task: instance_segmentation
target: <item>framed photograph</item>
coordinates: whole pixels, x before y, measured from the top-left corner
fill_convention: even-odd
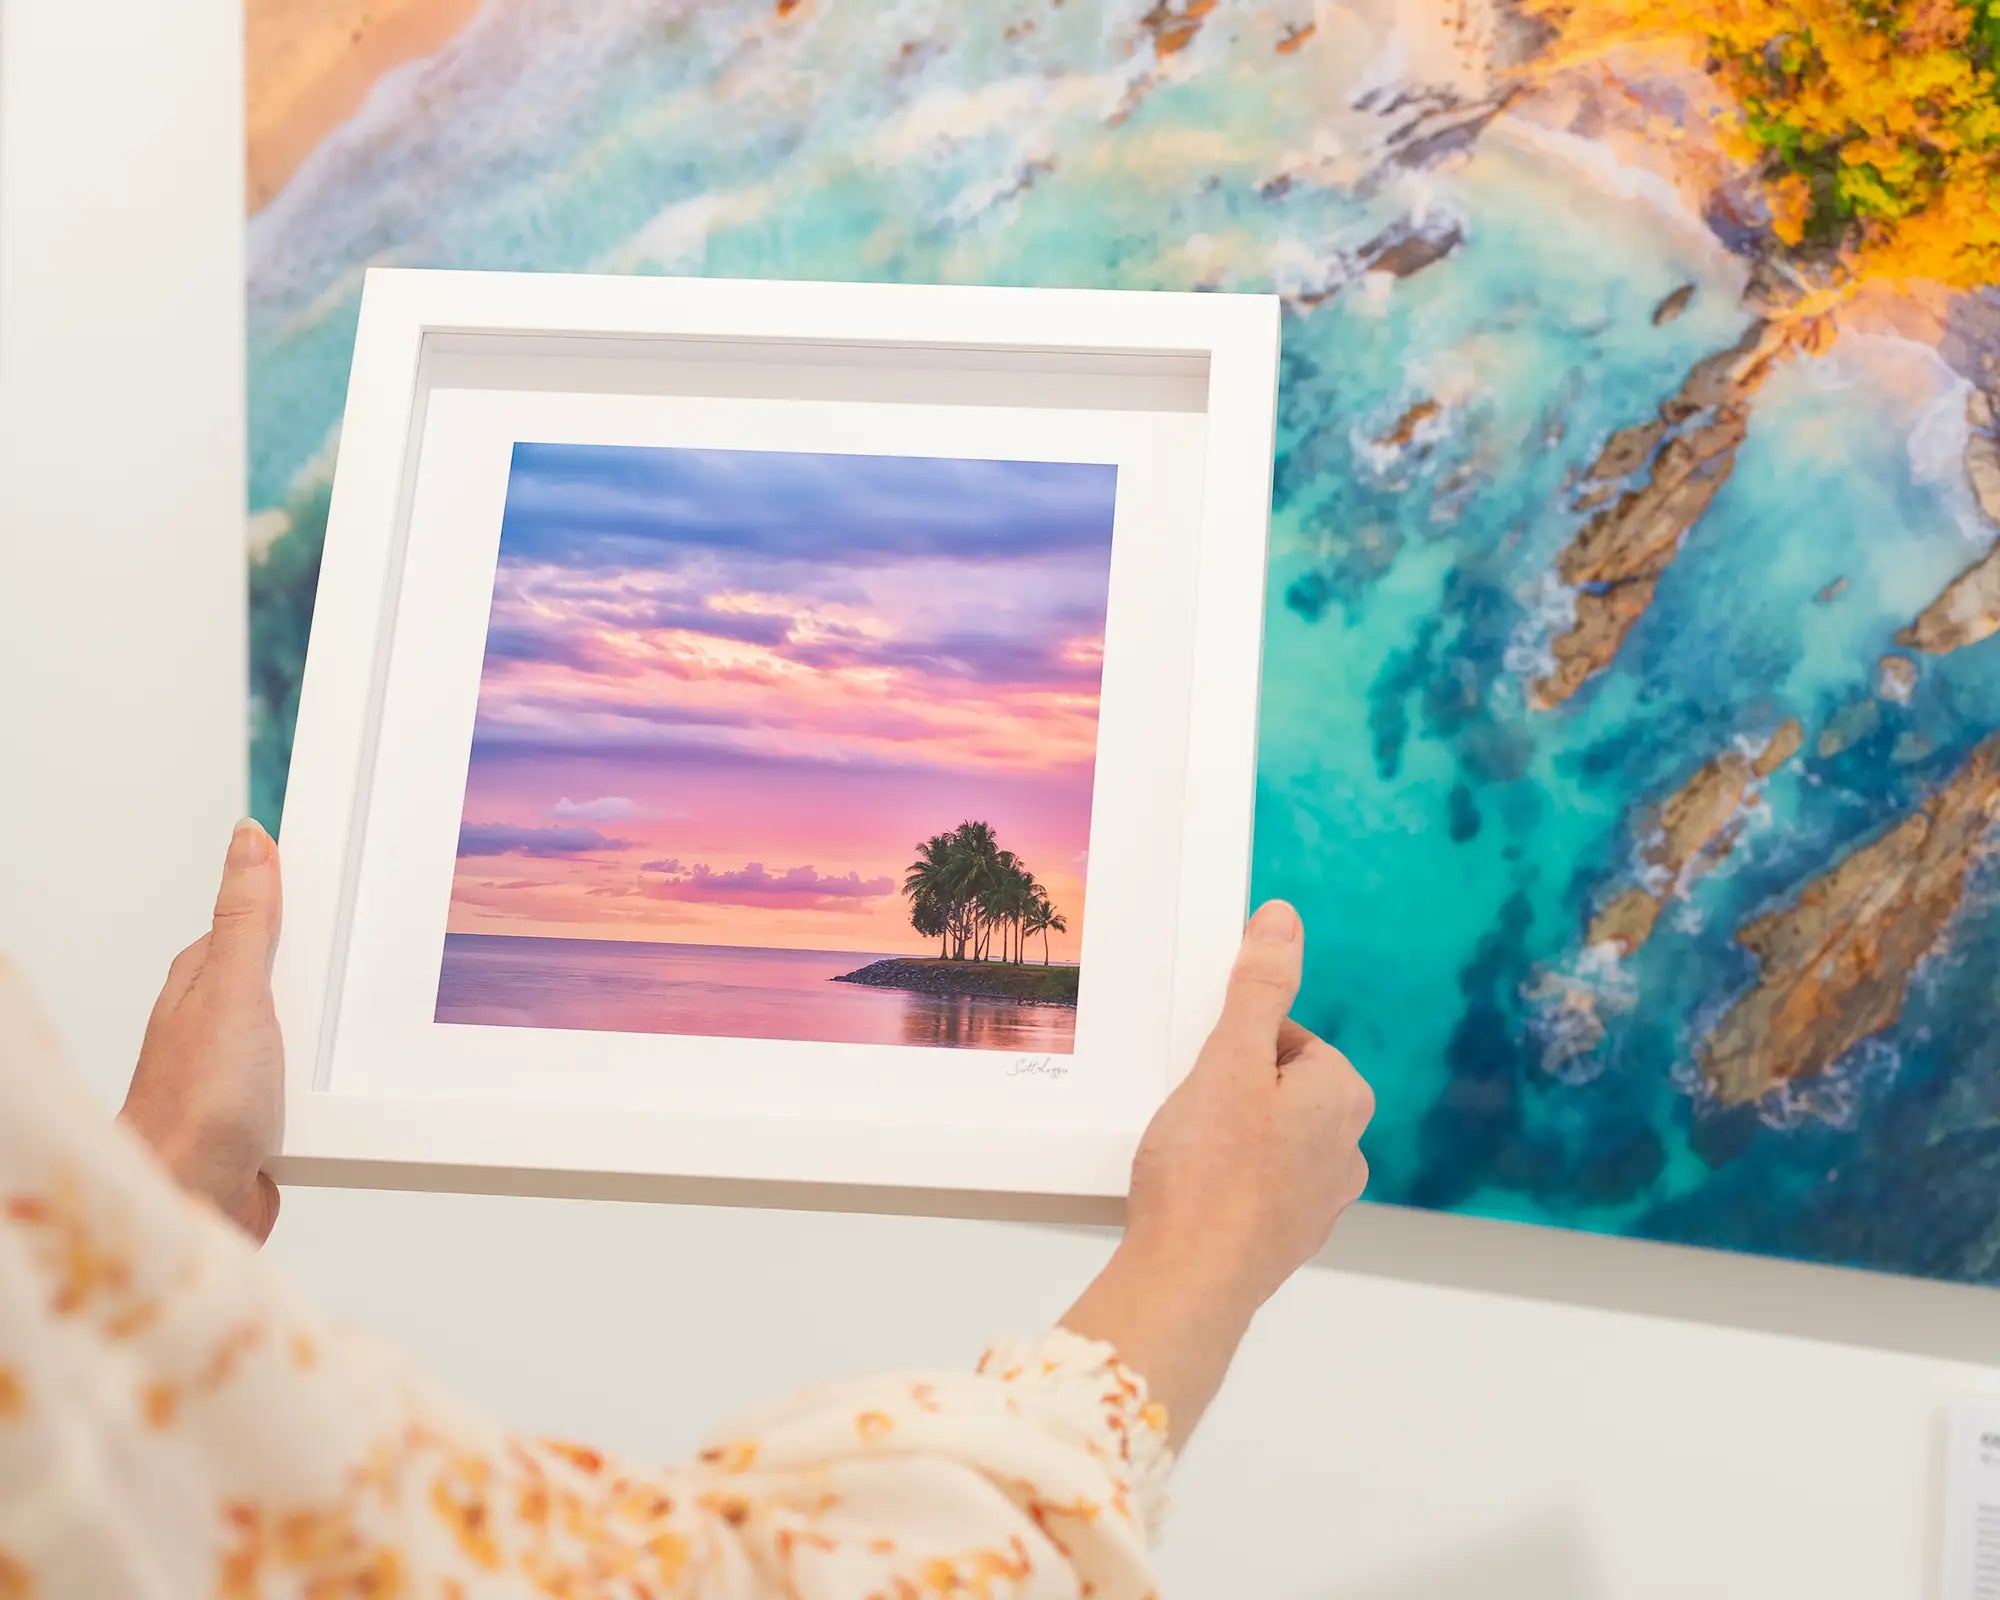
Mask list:
[[[365,286],[283,822],[288,920],[275,984],[290,1054],[281,1181],[934,1209],[971,1196],[1119,1197],[1137,1137],[1211,1024],[1246,909],[1279,317],[1272,297],[373,270]]]

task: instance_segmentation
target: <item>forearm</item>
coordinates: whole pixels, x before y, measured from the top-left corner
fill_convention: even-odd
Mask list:
[[[1232,1280],[1226,1266],[1196,1252],[1144,1250],[1126,1241],[1062,1320],[1060,1325],[1074,1334],[1112,1345],[1126,1365],[1145,1379],[1152,1398],[1166,1410],[1169,1447],[1179,1450],[1218,1391],[1255,1308],[1256,1298]]]

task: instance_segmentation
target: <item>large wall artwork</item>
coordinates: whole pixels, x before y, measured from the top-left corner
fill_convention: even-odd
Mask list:
[[[1301,1018],[1341,1042],[1379,1088],[1372,1195],[1381,1200],[1951,1279],[2000,1282],[2000,298],[2000,4],[1993,0],[1352,0],[850,0],[250,0],[250,536],[256,811],[278,814],[361,272],[374,264],[1280,291],[1287,300],[1255,880],[1302,906],[1312,949]]]

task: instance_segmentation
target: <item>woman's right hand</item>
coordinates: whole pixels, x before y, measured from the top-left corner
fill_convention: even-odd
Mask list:
[[[1358,1144],[1374,1110],[1373,1092],[1342,1053],[1288,1018],[1302,981],[1303,929],[1296,911],[1274,900],[1252,918],[1233,970],[1221,1016],[1193,1068],[1152,1119],[1134,1161],[1125,1245],[1144,1257],[1175,1265],[1255,1309],[1324,1246],[1338,1218],[1366,1187],[1367,1166]]]
[[[1301,981],[1304,934],[1297,912],[1282,902],[1270,902],[1252,919],[1232,973],[1221,1017],[1189,1074],[1162,1105],[1144,1134],[1134,1163],[1125,1236],[1111,1262],[1063,1322],[1072,1332],[1111,1343],[1166,1407],[1174,1439],[1184,1438],[1213,1394],[1255,1310],[1324,1245],[1336,1221],[1366,1186],[1367,1166],[1358,1144],[1375,1107],[1371,1089],[1340,1052],[1288,1018]]]

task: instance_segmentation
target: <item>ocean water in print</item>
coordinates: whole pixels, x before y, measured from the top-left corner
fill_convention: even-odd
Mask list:
[[[1675,540],[1623,642],[1587,683],[1554,705],[1538,690],[1579,610],[1636,590],[1570,561],[1580,530],[1642,480],[1593,481],[1614,438],[1647,460],[1650,427],[1703,363],[1758,333],[1760,217],[1700,170],[1704,101],[1611,73],[1528,86],[1504,75],[1534,44],[1512,4],[965,5],[585,5],[576,0],[490,0],[448,46],[388,77],[250,222],[250,385],[257,809],[274,818],[361,277],[366,264],[1275,291],[1287,297],[1253,865],[1256,893],[1293,898],[1310,930],[1300,1019],[1341,1042],[1379,1093],[1369,1145],[1373,1199],[1948,1278],[2000,1283],[2000,880],[1976,849],[1955,850],[1874,1025],[1821,1068],[1730,1104],[1703,1069],[1719,1027],[1771,972],[1741,937],[1948,796],[2000,722],[2000,636],[1917,650],[1899,638],[1994,542],[1968,463],[1993,453],[1994,295],[1888,297],[1725,397],[1700,442],[1730,469]],[[1712,833],[1685,861],[1661,843],[1660,810],[1714,764]],[[1588,936],[1637,907],[1652,919],[1640,949]]]
[[[1065,1055],[1073,1049],[1076,1009],[981,997],[934,995],[833,981],[884,957],[868,953],[663,944],[614,940],[453,934],[446,937],[435,1017],[440,1023],[971,1049]]]

